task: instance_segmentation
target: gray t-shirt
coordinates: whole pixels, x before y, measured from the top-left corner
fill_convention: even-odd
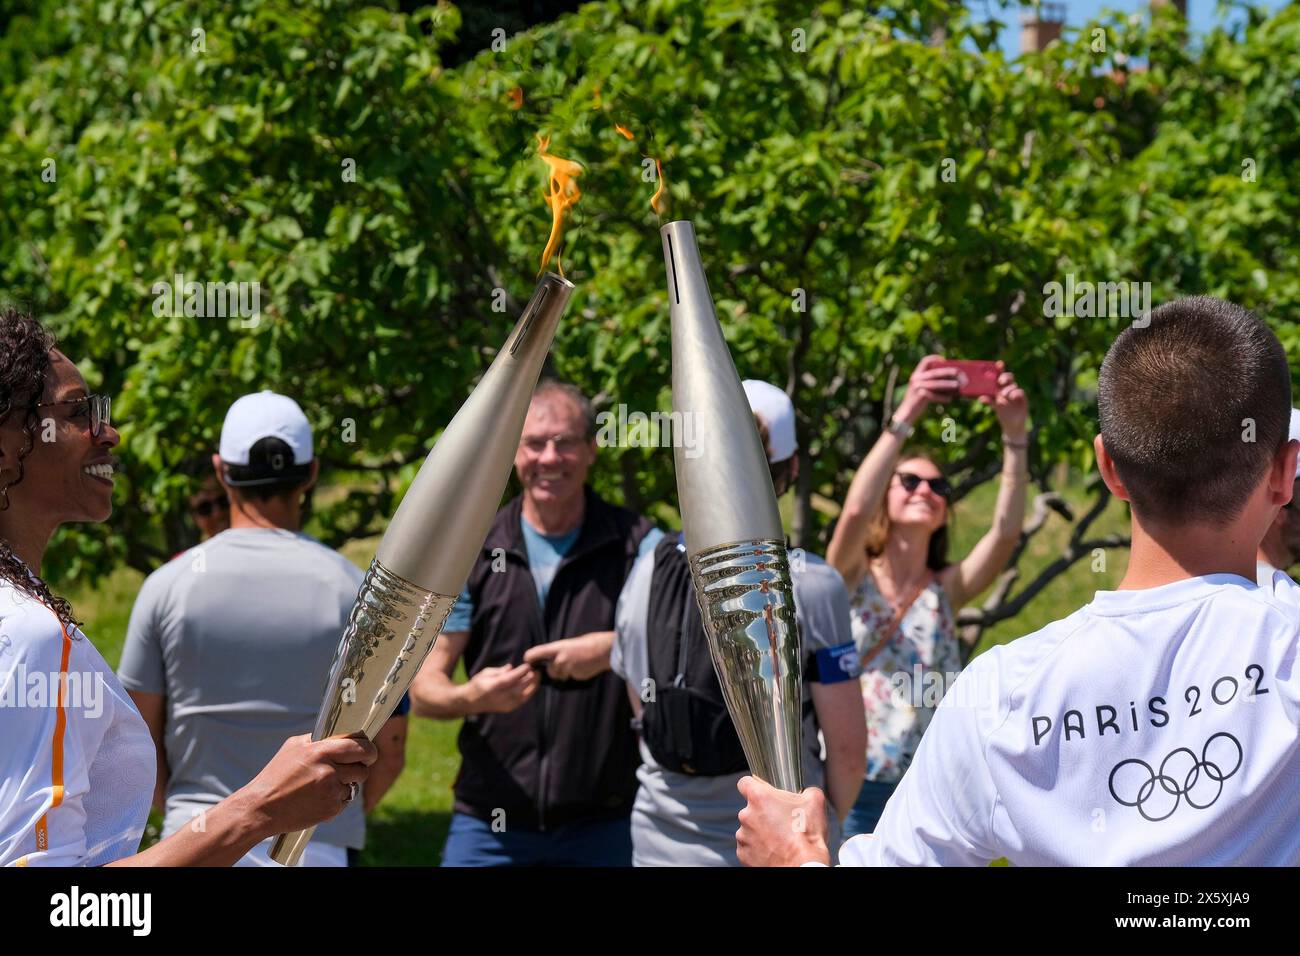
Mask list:
[[[172,560],[147,578],[133,608],[118,674],[126,689],[166,696],[165,747],[170,773],[165,806],[164,836],[189,824],[198,810],[207,809],[250,781],[271,759],[289,737],[312,731],[339,640],[363,580],[363,573],[342,556],[305,535],[280,529],[231,528]],[[316,831],[315,841],[360,849],[364,843],[364,813],[359,799]]]
[[[659,767],[642,741],[640,751],[643,762],[638,771],[639,786],[631,816],[635,866],[737,866],[735,839],[738,814],[745,804],[735,786],[743,774],[708,777],[685,775]],[[859,667],[851,632],[848,594],[839,573],[818,556],[801,551],[791,551],[791,572],[804,658],[816,653],[819,682],[828,683],[858,679]],[[646,627],[655,556],[653,550],[637,559],[620,595],[616,613],[616,639],[611,652],[611,668],[639,692],[649,672]],[[807,705],[811,695],[809,679],[803,684],[804,718],[804,786],[822,786],[825,774],[815,716]],[[838,842],[838,822],[828,813],[832,850]]]

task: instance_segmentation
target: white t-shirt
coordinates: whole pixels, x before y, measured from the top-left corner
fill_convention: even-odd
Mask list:
[[[1295,865],[1300,863],[1300,678],[1296,669],[1300,611],[1300,589],[1280,572],[1267,589],[1234,574],[1214,574],[1146,590],[1098,592],[1091,604],[1040,631],[977,657],[949,690],[873,835],[853,838],[840,849],[840,861],[849,865],[982,865],[1001,856],[1018,865]]]
[[[156,776],[155,748],[146,725],[104,658],[78,628],[65,629],[50,608],[0,580],[0,865],[99,865],[136,853],[147,819]]]
[[[1273,566],[1266,561],[1258,560],[1256,568],[1257,574],[1257,583],[1262,587],[1270,583],[1278,569]]]

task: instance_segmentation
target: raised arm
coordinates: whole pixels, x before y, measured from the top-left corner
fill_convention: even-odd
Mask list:
[[[1027,484],[1027,397],[1010,372],[1003,370],[999,377],[999,394],[993,397],[981,397],[980,401],[993,407],[1001,423],[1003,439],[1003,464],[992,526],[965,557],[940,572],[939,577],[954,611],[973,599],[989,586],[1006,565],[1016,546],[1022,530]]]
[[[840,572],[850,592],[856,587],[866,569],[864,552],[872,518],[883,501],[906,438],[931,402],[946,400],[958,389],[958,381],[950,369],[932,369],[943,357],[930,355],[922,359],[909,380],[905,397],[856,473],[848,491],[827,552],[827,561]]]

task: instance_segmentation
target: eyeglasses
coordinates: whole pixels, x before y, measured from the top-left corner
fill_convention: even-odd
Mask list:
[[[111,397],[99,394],[90,394],[85,397],[57,402],[37,403],[36,408],[73,405],[71,417],[75,420],[88,419],[91,436],[94,440],[99,438],[104,427],[111,424]]]
[[[230,506],[227,498],[223,496],[218,498],[210,498],[195,503],[190,506],[191,511],[195,516],[207,518],[217,512],[227,512]]]
[[[927,478],[913,473],[903,472],[896,472],[900,484],[908,493],[915,492],[922,482],[926,483],[930,491],[937,496],[946,500],[952,491],[952,487],[949,481],[944,477]]]
[[[584,438],[572,435],[557,435],[547,438],[525,438],[521,440],[521,445],[530,453],[536,455],[543,454],[550,443],[554,443],[557,454],[562,455],[568,455],[575,452],[586,443]]]

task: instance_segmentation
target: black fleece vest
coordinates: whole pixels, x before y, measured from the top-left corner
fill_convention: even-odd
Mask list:
[[[472,716],[464,721],[458,740],[462,763],[454,788],[456,810],[490,820],[497,811],[504,811],[506,827],[517,824],[545,829],[566,823],[611,818],[629,813],[637,786],[635,771],[640,762],[625,683],[611,671],[585,681],[544,682],[536,695],[513,713]],[[498,513],[468,580],[474,610],[464,663],[469,676],[488,666],[518,665],[527,648],[565,638],[614,629],[615,606],[641,541],[652,526],[647,518],[605,502],[587,487],[584,518],[579,535],[557,569],[544,606],[540,608],[520,525],[523,500],[516,498]]]

